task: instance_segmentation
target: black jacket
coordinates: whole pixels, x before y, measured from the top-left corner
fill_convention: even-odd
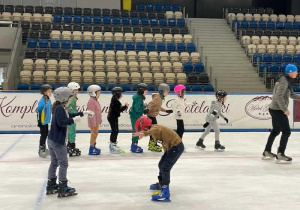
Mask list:
[[[127,106],[122,106],[122,105],[118,99],[113,96],[111,100],[111,101],[109,109],[108,117],[113,117],[117,118],[120,117],[120,113],[127,109]]]

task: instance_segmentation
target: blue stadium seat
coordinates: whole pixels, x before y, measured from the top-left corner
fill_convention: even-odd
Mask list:
[[[196,52],[196,45],[193,43],[188,43],[187,46],[187,50],[189,53]]]
[[[167,19],[163,18],[159,19],[159,25],[162,26],[166,26],[167,24]]]
[[[105,49],[108,50],[114,50],[114,46],[112,41],[106,41],[104,45],[105,45]]]
[[[108,91],[110,91],[115,87],[117,87],[117,85],[115,84],[108,84]]]
[[[177,43],[177,50],[179,53],[184,52],[186,51],[186,47],[184,43]]]
[[[107,86],[104,84],[98,84],[101,88],[102,91],[106,91],[107,90]]]
[[[125,91],[131,91],[131,86],[127,84],[123,84],[122,86],[121,84],[121,88]]]
[[[253,56],[252,60],[253,58],[253,65],[256,66],[258,62],[258,59],[260,63],[261,62],[263,61],[262,54],[260,53],[254,53]]]
[[[194,67],[195,73],[200,73],[204,72],[204,64],[200,62],[198,62],[194,64]]]
[[[284,73],[287,65],[286,63],[282,63],[280,66],[280,71]]]
[[[89,15],[85,15],[83,19],[84,24],[91,24],[92,22],[92,17]]]
[[[85,83],[82,88],[83,91],[87,91],[88,87],[93,84],[89,83]]]
[[[164,42],[158,42],[157,45],[157,50],[158,52],[162,52],[166,51],[166,47]]]
[[[284,23],[281,21],[277,21],[276,24],[276,28],[279,29],[284,29]]]
[[[57,23],[61,23],[62,21],[62,15],[60,14],[54,14],[53,17],[53,22]]]
[[[135,17],[132,17],[131,20],[131,25],[139,25],[139,18]]]
[[[135,46],[133,42],[126,42],[125,44],[127,52],[128,51],[134,51],[135,50]]]
[[[39,48],[48,48],[48,40],[46,39],[40,39],[39,42]]]
[[[172,11],[171,6],[172,5],[166,4],[164,5],[163,6],[163,11]]]
[[[74,23],[81,24],[82,23],[82,19],[81,15],[74,15]]]
[[[204,86],[203,90],[209,92],[214,91],[214,87],[211,85],[204,85]]]
[[[191,89],[190,85],[185,85],[186,89],[186,91],[191,91]]]
[[[59,44],[59,40],[52,39],[51,41],[50,39],[50,48],[52,49],[56,49],[60,48]]]
[[[279,73],[279,69],[280,69],[278,64],[274,63],[272,63],[269,68],[271,74],[278,74]]]
[[[169,85],[170,89],[170,91],[174,91],[174,89],[176,85]]]
[[[129,17],[122,17],[122,24],[125,25],[129,25],[130,24],[130,20]]]
[[[148,26],[149,24],[149,19],[147,18],[141,18],[141,25],[144,26]]]
[[[275,22],[271,21],[268,21],[267,24],[267,28],[270,29],[275,29]]]
[[[143,42],[137,42],[136,45],[136,50],[139,51],[145,51],[145,43]]]
[[[62,49],[70,49],[71,47],[71,41],[69,40],[62,40],[61,45]]]
[[[132,85],[132,91],[137,91],[137,84],[133,84],[135,85]]]
[[[177,26],[180,27],[184,27],[185,25],[185,20],[183,19],[177,19]]]
[[[168,18],[168,25],[171,27],[175,27],[176,25],[176,20],[174,18],[170,18],[169,20]]]
[[[294,22],[293,27],[293,29],[300,29],[300,22]]]
[[[292,61],[292,55],[290,54],[284,54],[283,57],[283,62],[287,63],[291,63]]]
[[[103,19],[103,23],[107,25],[111,24],[111,17],[109,16],[104,16]]]
[[[59,83],[57,86],[57,88],[62,87],[67,87],[67,84],[63,83]]]
[[[145,9],[145,4],[143,3],[138,3],[137,8],[138,11],[144,11]]]
[[[261,29],[265,29],[267,26],[267,25],[266,21],[259,21],[258,27]]]
[[[154,18],[151,18],[150,21],[150,25],[153,26],[158,26],[158,19]]]
[[[240,27],[241,22],[237,20],[233,20],[235,21],[232,21],[232,32],[233,30],[234,32],[236,25],[238,30]]]
[[[252,20],[251,22],[250,20],[250,28],[255,29],[257,29],[258,25],[257,21]]]
[[[116,25],[120,25],[121,23],[120,17],[113,17],[113,24]]]
[[[72,49],[82,49],[81,40],[73,40],[72,43]]]
[[[300,54],[295,54],[293,58],[295,63],[298,64],[300,64]]]
[[[101,17],[99,16],[94,16],[93,20],[94,24],[101,24]]]
[[[83,42],[83,49],[87,50],[91,50],[92,48],[92,41],[86,40]]]
[[[272,54],[270,53],[265,53],[263,56],[263,62],[267,63],[271,63],[273,59],[272,56]]]
[[[180,11],[180,6],[177,4],[173,4],[172,7],[172,11],[177,12],[175,11]]]
[[[115,50],[124,50],[124,43],[119,41],[117,42],[115,42]]]
[[[102,50],[103,48],[103,42],[101,41],[95,41],[94,44],[94,49],[97,50]]]
[[[259,75],[261,76],[264,74],[265,68],[268,72],[268,69],[269,65],[265,63],[260,63],[259,70]]]
[[[155,86],[152,84],[148,84],[149,91],[155,91]]]
[[[192,87],[192,91],[202,91],[203,90],[201,85],[193,85]]]
[[[37,39],[31,39],[31,38],[27,40],[27,47],[30,48],[36,48],[37,46]]]
[[[162,4],[158,4],[160,3],[156,4],[155,5],[155,11],[162,11],[163,9],[163,8]]]
[[[56,85],[52,83],[48,83],[52,88],[52,90],[55,90],[56,89]]]
[[[154,42],[148,42],[147,45],[147,52],[154,51],[156,51],[156,46]]]
[[[65,14],[64,17],[64,23],[72,23],[72,15],[69,15]]]
[[[292,29],[293,25],[293,23],[291,22],[285,22],[284,24],[284,28],[287,29]]]
[[[25,83],[18,83],[17,90],[29,90],[29,85]]]
[[[32,83],[31,86],[31,90],[40,90],[40,88],[42,84],[38,83]]]
[[[176,50],[176,48],[175,43],[167,43],[167,51],[170,52],[175,52]]]
[[[190,62],[186,62],[187,63],[184,63],[183,67],[183,71],[186,75],[187,74],[193,73],[193,64]]]
[[[246,20],[241,21],[241,25],[240,23],[241,28],[245,29],[249,28],[249,22]]]
[[[147,5],[146,3],[146,11],[153,11],[154,7],[152,4],[148,3]]]
[[[282,63],[282,58],[283,58],[281,54],[276,53],[275,55],[274,53],[273,60],[274,62],[279,64]]]

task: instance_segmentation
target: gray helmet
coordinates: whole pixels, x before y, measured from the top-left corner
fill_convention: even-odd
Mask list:
[[[73,96],[73,92],[70,88],[66,87],[60,87],[55,90],[53,94],[56,101],[58,101],[62,103],[64,103],[68,102],[70,96]]]
[[[163,91],[168,91],[169,93],[170,89],[169,85],[165,83],[161,83],[158,87],[159,94],[163,94],[165,92]]]
[[[97,91],[101,91],[101,87],[98,85],[90,85],[87,90],[88,94],[92,97],[96,97],[96,93]]]

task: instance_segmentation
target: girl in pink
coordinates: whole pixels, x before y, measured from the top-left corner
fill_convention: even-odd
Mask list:
[[[100,155],[102,149],[96,148],[96,141],[98,134],[99,125],[101,125],[102,121],[101,107],[99,102],[98,101],[101,91],[101,87],[97,85],[90,85],[87,90],[87,91],[90,96],[90,98],[87,105],[87,109],[92,111],[94,112],[94,116],[90,118],[88,118],[88,125],[91,131],[90,146],[89,151],[89,155]]]

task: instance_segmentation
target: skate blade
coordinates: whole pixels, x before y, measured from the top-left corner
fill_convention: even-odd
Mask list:
[[[148,148],[149,151],[156,152],[162,152],[162,150],[159,151]]]
[[[266,157],[264,156],[260,159],[265,160],[274,160],[276,158],[274,157]]]
[[[213,151],[218,152],[224,152],[226,150],[222,149],[224,150],[220,149],[216,149]]]
[[[94,153],[90,154],[90,153],[88,154],[92,156],[99,155],[102,153]]]
[[[205,148],[200,147],[196,146],[195,147],[195,148],[200,150],[204,150]]]
[[[275,163],[278,164],[291,164],[292,162],[293,161],[288,161],[280,160],[276,159]]]
[[[66,194],[60,194],[59,193],[58,198],[67,197],[73,196],[79,194],[75,192],[74,193]]]
[[[171,202],[171,200],[167,198],[163,198],[161,199],[151,199],[151,201],[158,202]]]

